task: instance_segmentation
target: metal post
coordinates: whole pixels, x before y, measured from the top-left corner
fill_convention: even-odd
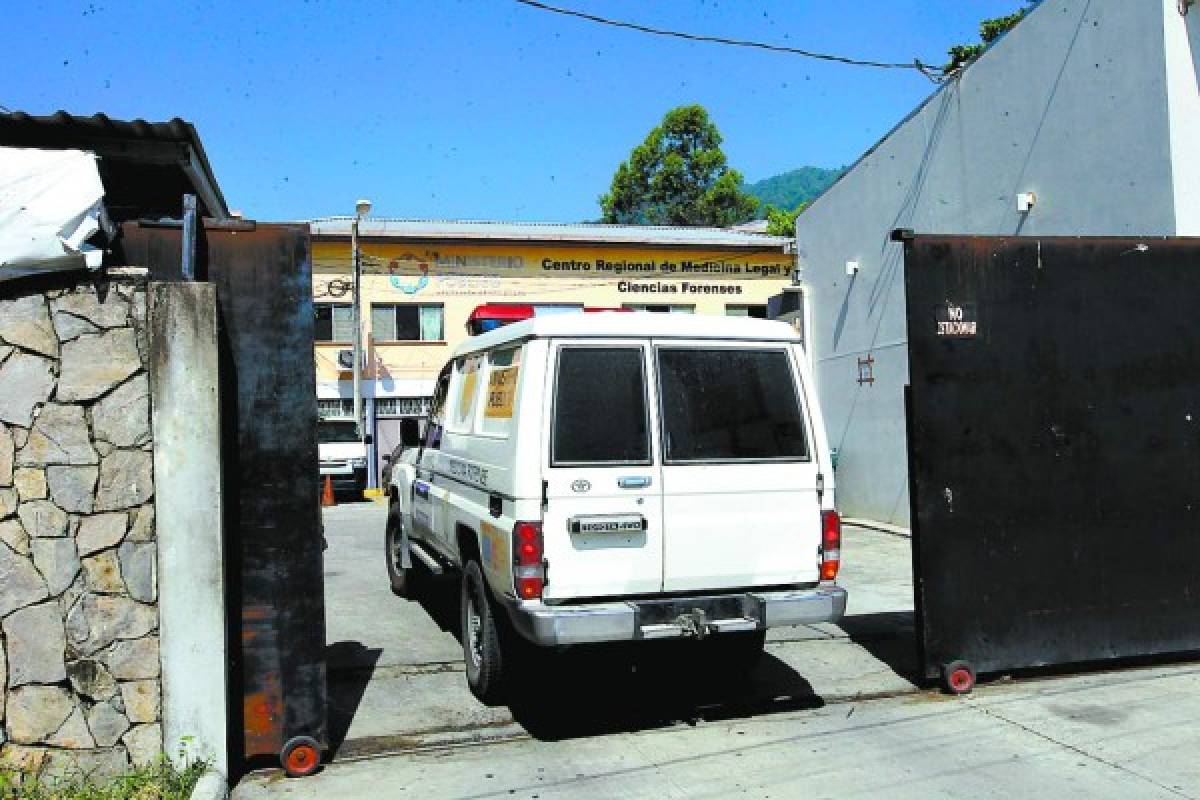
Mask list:
[[[192,194],[184,194],[183,200],[182,243],[181,268],[182,281],[191,282],[195,280],[195,265],[197,245],[197,196]]]
[[[352,223],[351,236],[353,267],[353,290],[352,301],[353,331],[353,413],[360,442],[365,440],[362,416],[362,397],[361,376],[362,354],[361,295],[361,265],[358,241],[359,217],[356,216]]]

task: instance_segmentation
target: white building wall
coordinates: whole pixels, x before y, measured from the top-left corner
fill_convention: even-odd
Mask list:
[[[1187,14],[1179,14],[1179,0],[1162,0],[1165,6],[1163,18],[1170,124],[1170,135],[1177,234],[1183,236],[1200,236],[1200,6],[1193,4]]]
[[[902,246],[888,239],[894,228],[910,228],[922,233],[1053,235],[1175,234],[1164,46],[1164,0],[1046,0],[957,79],[946,84],[827,191],[797,221],[798,261],[813,298],[812,347],[831,446],[839,448],[838,493],[843,514],[905,525],[909,517],[903,395],[907,377]],[[1034,191],[1037,203],[1028,215],[1017,212],[1016,194]],[[874,383],[859,383],[858,358],[873,358]],[[858,274],[847,276],[847,261],[859,262]]]

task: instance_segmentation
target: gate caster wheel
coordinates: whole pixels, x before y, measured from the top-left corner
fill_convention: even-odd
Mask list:
[[[284,746],[280,753],[280,762],[288,777],[305,777],[314,773],[320,765],[321,754],[319,745],[314,738],[306,736],[296,736],[289,740]]]
[[[970,693],[976,684],[976,674],[972,666],[967,661],[954,661],[942,666],[942,681],[944,690],[949,694],[960,695]]]

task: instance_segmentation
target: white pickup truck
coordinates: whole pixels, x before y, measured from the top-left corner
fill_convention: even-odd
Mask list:
[[[405,452],[392,469],[386,543],[387,570],[395,593],[409,596],[422,572],[461,574],[461,623],[468,684],[487,703],[501,702],[514,656],[545,646],[676,637],[711,637],[712,645],[748,664],[761,654],[768,627],[834,621],[844,613],[847,592],[835,583],[840,557],[840,522],[834,507],[831,457],[804,353],[794,330],[782,323],[748,319],[611,312],[540,316],[467,339],[438,377],[424,443]]]

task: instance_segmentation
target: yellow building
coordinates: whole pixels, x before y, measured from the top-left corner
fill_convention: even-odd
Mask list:
[[[361,380],[368,431],[374,431],[376,462],[397,443],[401,418],[424,415],[435,377],[455,346],[467,335],[466,322],[473,309],[484,303],[531,303],[539,314],[589,307],[619,307],[675,313],[765,316],[767,300],[792,283],[791,239],[722,229],[596,225],[418,221],[363,219],[358,234],[363,276],[361,291],[365,363]],[[334,218],[311,222],[318,400],[322,416],[352,416],[351,348],[353,336],[351,218]]]

